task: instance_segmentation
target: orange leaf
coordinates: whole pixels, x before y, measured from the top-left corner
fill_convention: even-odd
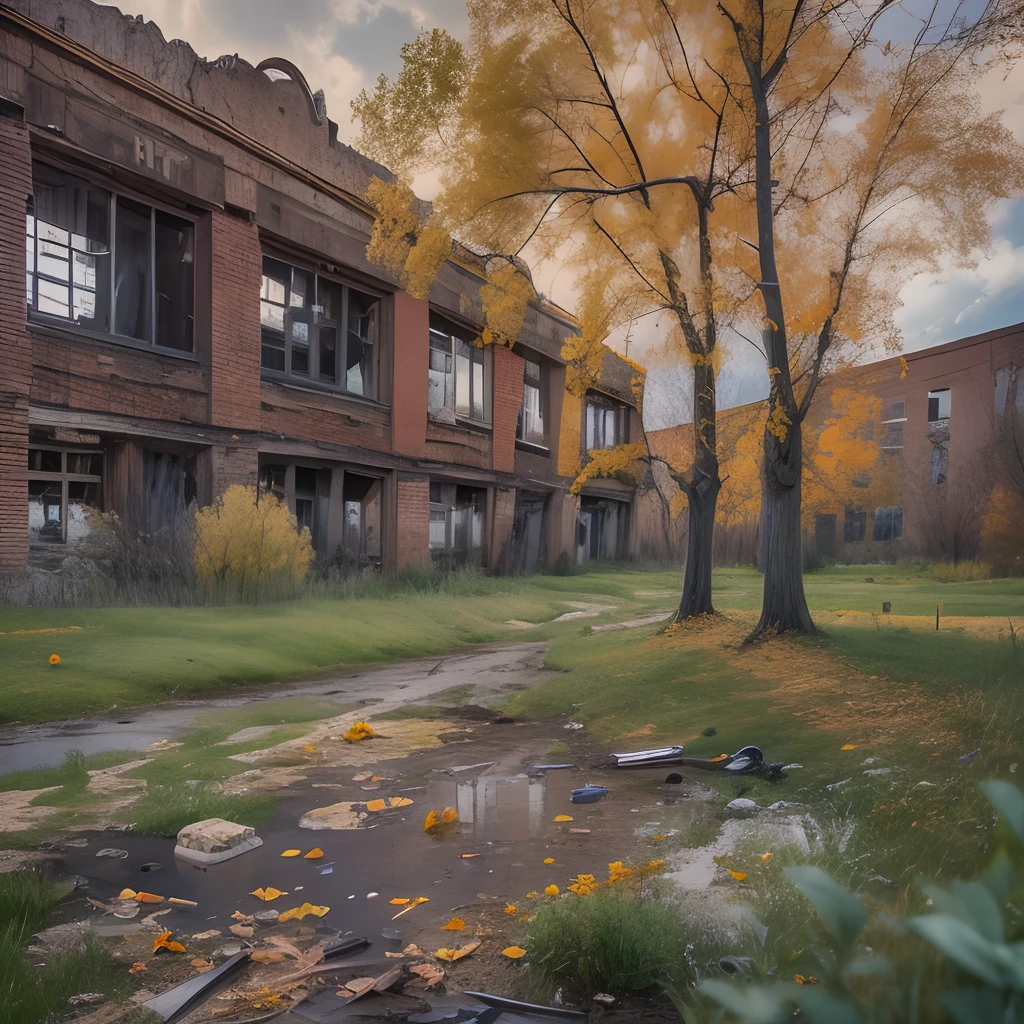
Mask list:
[[[519,959],[526,955],[527,951],[518,946],[514,945],[501,950],[503,955],[511,959]]]
[[[391,808],[398,808],[412,805],[414,801],[412,799],[405,797],[390,797],[388,803]]]
[[[280,856],[284,858],[289,858],[296,857],[301,855],[301,850],[295,849],[291,849],[284,851]]]
[[[137,893],[136,891],[129,888],[124,888],[119,894],[117,898],[120,900],[132,900],[136,899]]]
[[[229,931],[233,934],[240,938],[251,938],[254,933],[254,927],[240,924],[237,924],[230,926]]]
[[[747,875],[745,872],[741,872],[732,870],[727,868],[727,873],[731,876],[738,881],[742,881],[746,879]]]
[[[459,859],[471,859],[481,856],[477,853],[464,853],[459,855]]]
[[[169,941],[172,931],[166,931],[159,934],[153,941],[153,951],[154,953],[162,949],[166,949],[171,952],[176,952],[185,953],[185,948],[181,943],[174,941]]]
[[[851,751],[857,749],[856,745],[847,743],[843,745],[840,749],[843,751]]]
[[[559,895],[559,889],[557,885],[551,884],[544,889],[544,894],[548,896],[555,896]]]
[[[163,902],[164,898],[154,894],[143,892],[138,892],[134,898],[137,902],[154,904]]]
[[[388,806],[384,799],[375,799],[367,802],[366,807],[368,811],[375,812],[383,811]]]
[[[436,827],[438,823],[438,816],[436,810],[431,810],[426,817],[424,824],[424,831],[430,831]]]
[[[442,824],[451,824],[458,821],[458,814],[455,808],[449,807],[445,807],[442,812],[441,817]]]
[[[543,864],[548,865],[555,863],[555,858],[551,857],[548,857],[543,860]]]
[[[655,841],[664,841],[669,837],[666,835],[655,835],[650,837]]]
[[[774,855],[770,852],[762,855],[761,858],[762,863],[769,861]]]
[[[314,848],[305,855],[304,859],[314,860],[322,858],[324,855],[324,851],[320,848]]]
[[[410,898],[394,898],[389,901],[390,905],[401,906],[405,906],[410,902]]]
[[[566,822],[573,821],[574,817],[563,814],[559,814],[554,817],[554,822]]]
[[[518,915],[518,909],[513,903],[507,903],[504,909],[504,913],[510,916]]]
[[[481,942],[477,940],[457,949],[442,948],[435,951],[435,957],[447,962],[453,962],[468,956],[481,946]]]
[[[263,901],[268,902],[287,894],[287,892],[271,887],[261,888],[249,893]]]
[[[129,970],[129,974],[135,974],[143,972],[147,970],[145,963],[141,962],[135,962]]]
[[[442,926],[442,930],[455,931],[462,931],[465,927],[465,922],[463,919],[456,917],[452,917],[446,924]]]

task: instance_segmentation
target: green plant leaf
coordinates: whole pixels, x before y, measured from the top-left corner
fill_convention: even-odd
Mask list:
[[[810,1021],[816,1024],[864,1024],[864,1019],[854,1006],[847,1001],[833,995],[823,988],[805,985],[797,987],[798,991],[794,994],[793,999]]]
[[[1005,960],[1009,951],[1002,947],[1005,956],[999,957],[1000,950],[961,919],[947,914],[934,914],[914,918],[907,922],[909,928],[955,963],[976,977],[998,988],[1004,987],[1005,981],[1000,960]]]
[[[1001,904],[1020,886],[1020,881],[1009,857],[1005,852],[1001,852],[981,876],[979,880],[993,895]]]
[[[855,942],[867,923],[867,913],[860,899],[842,886],[823,870],[813,867],[790,867],[785,869],[785,874],[809,900],[830,932],[843,944],[849,946]]]
[[[992,942],[1001,943],[1004,938],[1004,923],[1002,911],[991,891],[979,882],[953,881],[952,892],[962,910],[960,916],[969,923],[984,937]]]
[[[1000,780],[988,780],[981,783],[980,787],[987,798],[999,815],[1013,831],[1021,842],[1024,843],[1024,795],[1019,788],[1008,782]]]
[[[766,986],[738,986],[725,981],[707,980],[700,984],[699,991],[717,1003],[729,1012],[738,1016],[747,1024],[781,1024],[789,1018],[789,1014],[785,1007],[784,994],[788,994],[789,985]]]
[[[863,955],[854,958],[845,968],[845,973],[849,976],[863,977],[867,976],[878,977],[890,977],[894,975],[894,967],[887,957],[879,955]]]
[[[961,989],[943,993],[939,996],[938,1002],[949,1014],[957,1024],[985,1024],[1003,1019],[1003,997],[993,989],[974,988]]]

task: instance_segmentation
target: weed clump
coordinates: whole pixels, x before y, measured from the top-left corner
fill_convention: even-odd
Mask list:
[[[209,818],[222,818],[253,827],[261,825],[271,817],[277,806],[276,798],[259,794],[229,795],[207,786],[151,786],[130,812],[134,832],[140,834],[173,837],[186,825]]]
[[[601,991],[619,996],[645,993],[672,980],[683,964],[687,940],[686,926],[671,906],[632,892],[610,889],[582,897],[554,900],[540,908],[528,926],[528,946],[532,971],[541,981],[564,987],[577,999],[587,999]]]

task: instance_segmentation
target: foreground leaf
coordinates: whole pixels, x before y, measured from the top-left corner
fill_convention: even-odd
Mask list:
[[[516,945],[512,945],[502,950],[502,955],[511,959],[519,959],[526,955],[527,951],[524,949]]]
[[[310,860],[319,859],[324,856],[324,852],[321,848],[317,847],[305,854],[304,859]]]
[[[250,894],[265,902],[269,902],[289,893],[270,887],[261,887],[253,891]]]
[[[456,949],[452,949],[442,948],[437,950],[434,955],[439,959],[448,962],[454,962],[472,954],[482,943],[477,940]]]
[[[861,900],[838,883],[823,870],[813,867],[792,867],[784,869],[786,874],[813,905],[825,925],[835,938],[847,946],[852,945],[860,935],[867,922],[867,912]]]

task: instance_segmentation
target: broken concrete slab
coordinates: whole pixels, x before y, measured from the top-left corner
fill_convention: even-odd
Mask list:
[[[345,830],[358,828],[361,822],[366,815],[355,810],[359,803],[343,801],[327,806],[313,809],[302,816],[298,827],[311,830]]]
[[[263,842],[251,827],[230,822],[220,818],[210,818],[187,826],[179,831],[174,853],[177,858],[199,866],[207,866],[225,861],[262,846]]]

